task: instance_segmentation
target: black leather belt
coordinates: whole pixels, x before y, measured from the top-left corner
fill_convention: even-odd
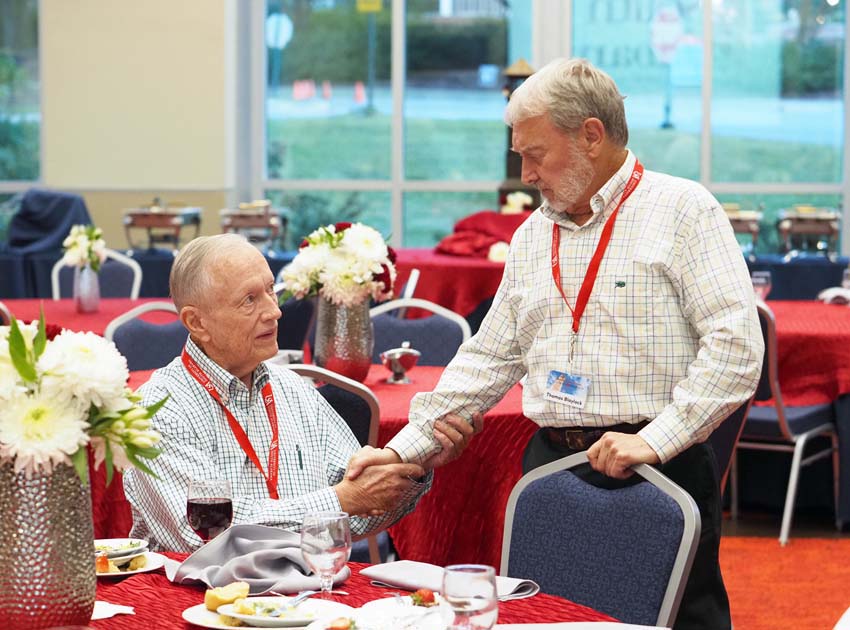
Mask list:
[[[545,428],[544,434],[550,442],[575,450],[586,450],[607,432],[614,432],[634,434],[647,425],[649,421],[644,421],[637,423],[624,423],[601,428],[595,427]]]

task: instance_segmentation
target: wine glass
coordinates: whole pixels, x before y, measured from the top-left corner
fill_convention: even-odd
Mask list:
[[[463,564],[447,566],[444,571],[442,590],[442,596],[451,607],[454,613],[454,619],[449,626],[449,630],[489,630],[495,624],[498,614],[498,601],[494,568],[486,565]]]
[[[758,298],[764,302],[772,289],[771,271],[753,271],[751,274],[751,278],[754,291]]]
[[[230,481],[222,479],[194,480],[189,483],[187,501],[187,519],[190,526],[205,543],[224,531],[231,525],[233,512]]]
[[[351,552],[351,540],[349,516],[346,512],[314,512],[306,514],[301,529],[301,551],[305,561],[312,570],[320,577],[322,597],[329,598],[333,585],[333,576],[345,566]]]

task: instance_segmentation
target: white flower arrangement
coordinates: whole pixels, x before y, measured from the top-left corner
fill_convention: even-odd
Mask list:
[[[111,342],[95,334],[64,331],[48,341],[43,315],[38,324],[21,325],[13,318],[10,326],[0,326],[0,462],[13,461],[15,473],[24,471],[28,477],[37,472],[49,473],[59,464],[72,462],[83,481],[88,477],[87,444],[93,447],[96,468],[106,461],[107,483],[111,482],[113,467],[122,470],[132,465],[152,474],[143,461],[155,458],[160,452],[156,445],[160,438],[159,433],[152,429],[150,419],[166,400],[147,407],[139,406],[141,398],[126,387],[128,372],[126,360]]]
[[[396,275],[395,262],[395,253],[376,230],[360,223],[341,222],[318,228],[303,241],[295,258],[283,271],[282,278],[285,288],[281,300],[293,297],[300,299],[318,294],[336,305],[353,306],[362,303],[370,298],[376,301],[383,301],[391,298]]]
[[[92,225],[74,225],[63,242],[64,253],[63,261],[66,266],[84,267],[87,263],[93,271],[98,272],[101,264],[106,255],[106,246],[102,236],[102,230]]]

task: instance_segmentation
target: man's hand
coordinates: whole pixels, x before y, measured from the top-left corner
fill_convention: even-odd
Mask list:
[[[371,465],[359,474],[357,480],[344,479],[334,487],[340,502],[342,510],[352,515],[374,515],[395,509],[403,496],[412,486],[413,480],[425,474],[423,468],[416,464],[399,464]]]
[[[472,417],[472,424],[461,417],[453,414],[448,414],[436,422],[434,428],[434,437],[443,449],[426,459],[422,464],[426,471],[442,466],[458,458],[468,445],[474,435],[480,432],[483,428],[483,417],[481,413],[474,413]]]
[[[401,458],[396,452],[388,448],[377,449],[370,446],[364,446],[350,458],[346,476],[347,480],[353,481],[369,466],[401,463]]]
[[[593,469],[610,477],[621,479],[625,479],[634,474],[630,467],[640,463],[655,464],[660,462],[659,457],[644,439],[637,435],[613,432],[607,432],[595,443],[587,451],[589,463]]]

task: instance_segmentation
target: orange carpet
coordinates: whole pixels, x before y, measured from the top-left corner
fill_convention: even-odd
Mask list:
[[[793,538],[783,549],[776,538],[734,537],[723,537],[721,541],[720,562],[730,600],[734,630],[775,630],[779,628],[792,628],[796,630],[830,630],[850,605],[850,539],[831,539]]]

